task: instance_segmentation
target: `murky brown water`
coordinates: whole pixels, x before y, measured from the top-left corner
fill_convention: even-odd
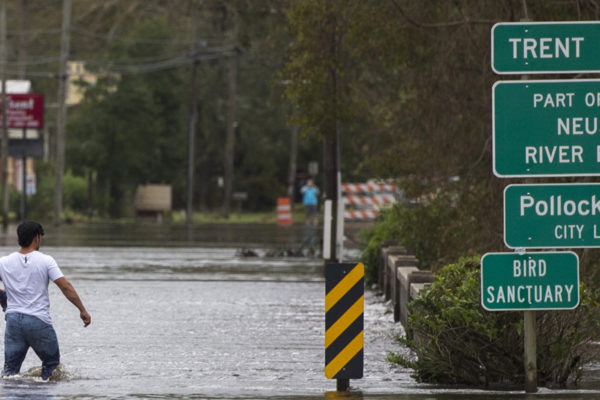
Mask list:
[[[335,382],[324,378],[324,286],[321,259],[307,257],[267,257],[269,241],[258,241],[264,231],[250,236],[256,240],[258,257],[240,257],[239,244],[249,243],[240,232],[221,232],[222,237],[235,238],[233,246],[227,246],[227,241],[206,243],[194,240],[184,247],[180,240],[163,241],[161,245],[151,240],[141,247],[138,239],[122,235],[107,238],[92,230],[87,240],[85,230],[78,228],[75,233],[62,232],[62,240],[81,242],[68,247],[47,230],[43,251],[54,256],[81,295],[93,318],[93,324],[85,329],[81,326],[76,309],[51,285],[52,313],[60,343],[66,376],[58,382],[44,383],[28,376],[0,381],[0,399],[122,399],[128,398],[219,399],[336,399]],[[393,322],[387,307],[375,293],[367,291],[365,306],[365,378],[351,382],[354,399],[506,399],[529,398],[521,392],[501,392],[439,387],[418,384],[410,377],[411,371],[388,363],[384,360],[389,351],[407,351],[394,342],[394,336],[402,333],[402,328]],[[600,399],[600,392],[592,384],[585,390],[561,391],[542,389],[536,398],[553,399]],[[25,361],[23,372],[38,365],[37,357],[31,353]],[[15,246],[0,247],[0,255],[12,251]],[[287,245],[280,236],[277,246]]]

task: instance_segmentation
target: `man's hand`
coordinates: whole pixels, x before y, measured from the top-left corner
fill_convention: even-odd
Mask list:
[[[84,323],[84,327],[87,327],[91,322],[91,317],[84,306],[76,291],[72,285],[65,277],[61,277],[54,281],[68,300],[79,309],[80,313],[80,317]]]
[[[84,327],[87,327],[91,322],[91,318],[90,314],[86,311],[84,311],[80,313],[80,317],[82,320],[84,324]]]
[[[0,296],[0,306],[2,307],[2,311],[5,312],[7,308],[7,296],[6,291],[1,291]]]

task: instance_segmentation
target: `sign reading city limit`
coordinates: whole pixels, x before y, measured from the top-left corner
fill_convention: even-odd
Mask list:
[[[492,69],[499,74],[573,73],[588,72],[600,72],[600,22],[583,22],[551,22],[499,23],[493,26],[491,34],[492,62]]]
[[[489,253],[484,255],[481,261],[481,301],[484,308],[489,311],[532,310],[546,310],[575,309],[579,303],[579,261],[577,255],[572,252],[545,252],[543,253]]]
[[[510,248],[565,248],[596,247],[600,246],[600,184],[588,183],[584,184],[517,184],[507,186],[504,191],[504,242]]]
[[[493,167],[495,175],[502,177],[582,176],[600,175],[600,80],[542,80],[538,81],[504,81],[496,82],[493,87]]]

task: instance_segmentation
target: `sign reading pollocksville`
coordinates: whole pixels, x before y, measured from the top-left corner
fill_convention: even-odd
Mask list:
[[[507,186],[504,191],[504,242],[510,248],[569,248],[596,247],[600,246],[600,183],[587,183],[575,184],[516,184]]]

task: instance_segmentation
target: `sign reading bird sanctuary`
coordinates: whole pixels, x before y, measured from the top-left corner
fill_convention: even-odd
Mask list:
[[[504,242],[510,248],[572,248],[595,247],[600,246],[600,184],[596,183],[571,184],[516,184],[507,186],[504,191]]]
[[[600,72],[600,22],[577,22],[535,22],[497,23],[492,29],[491,36],[492,58],[492,69],[499,74],[527,74]]]
[[[495,175],[502,177],[600,176],[600,80],[539,80],[537,81],[499,81],[494,84],[492,97],[493,107],[493,166]]]
[[[481,280],[482,306],[489,311],[542,310],[554,310],[575,309],[579,303],[579,261],[577,255],[572,252],[545,252],[543,253],[489,253],[484,255],[481,261]]]

